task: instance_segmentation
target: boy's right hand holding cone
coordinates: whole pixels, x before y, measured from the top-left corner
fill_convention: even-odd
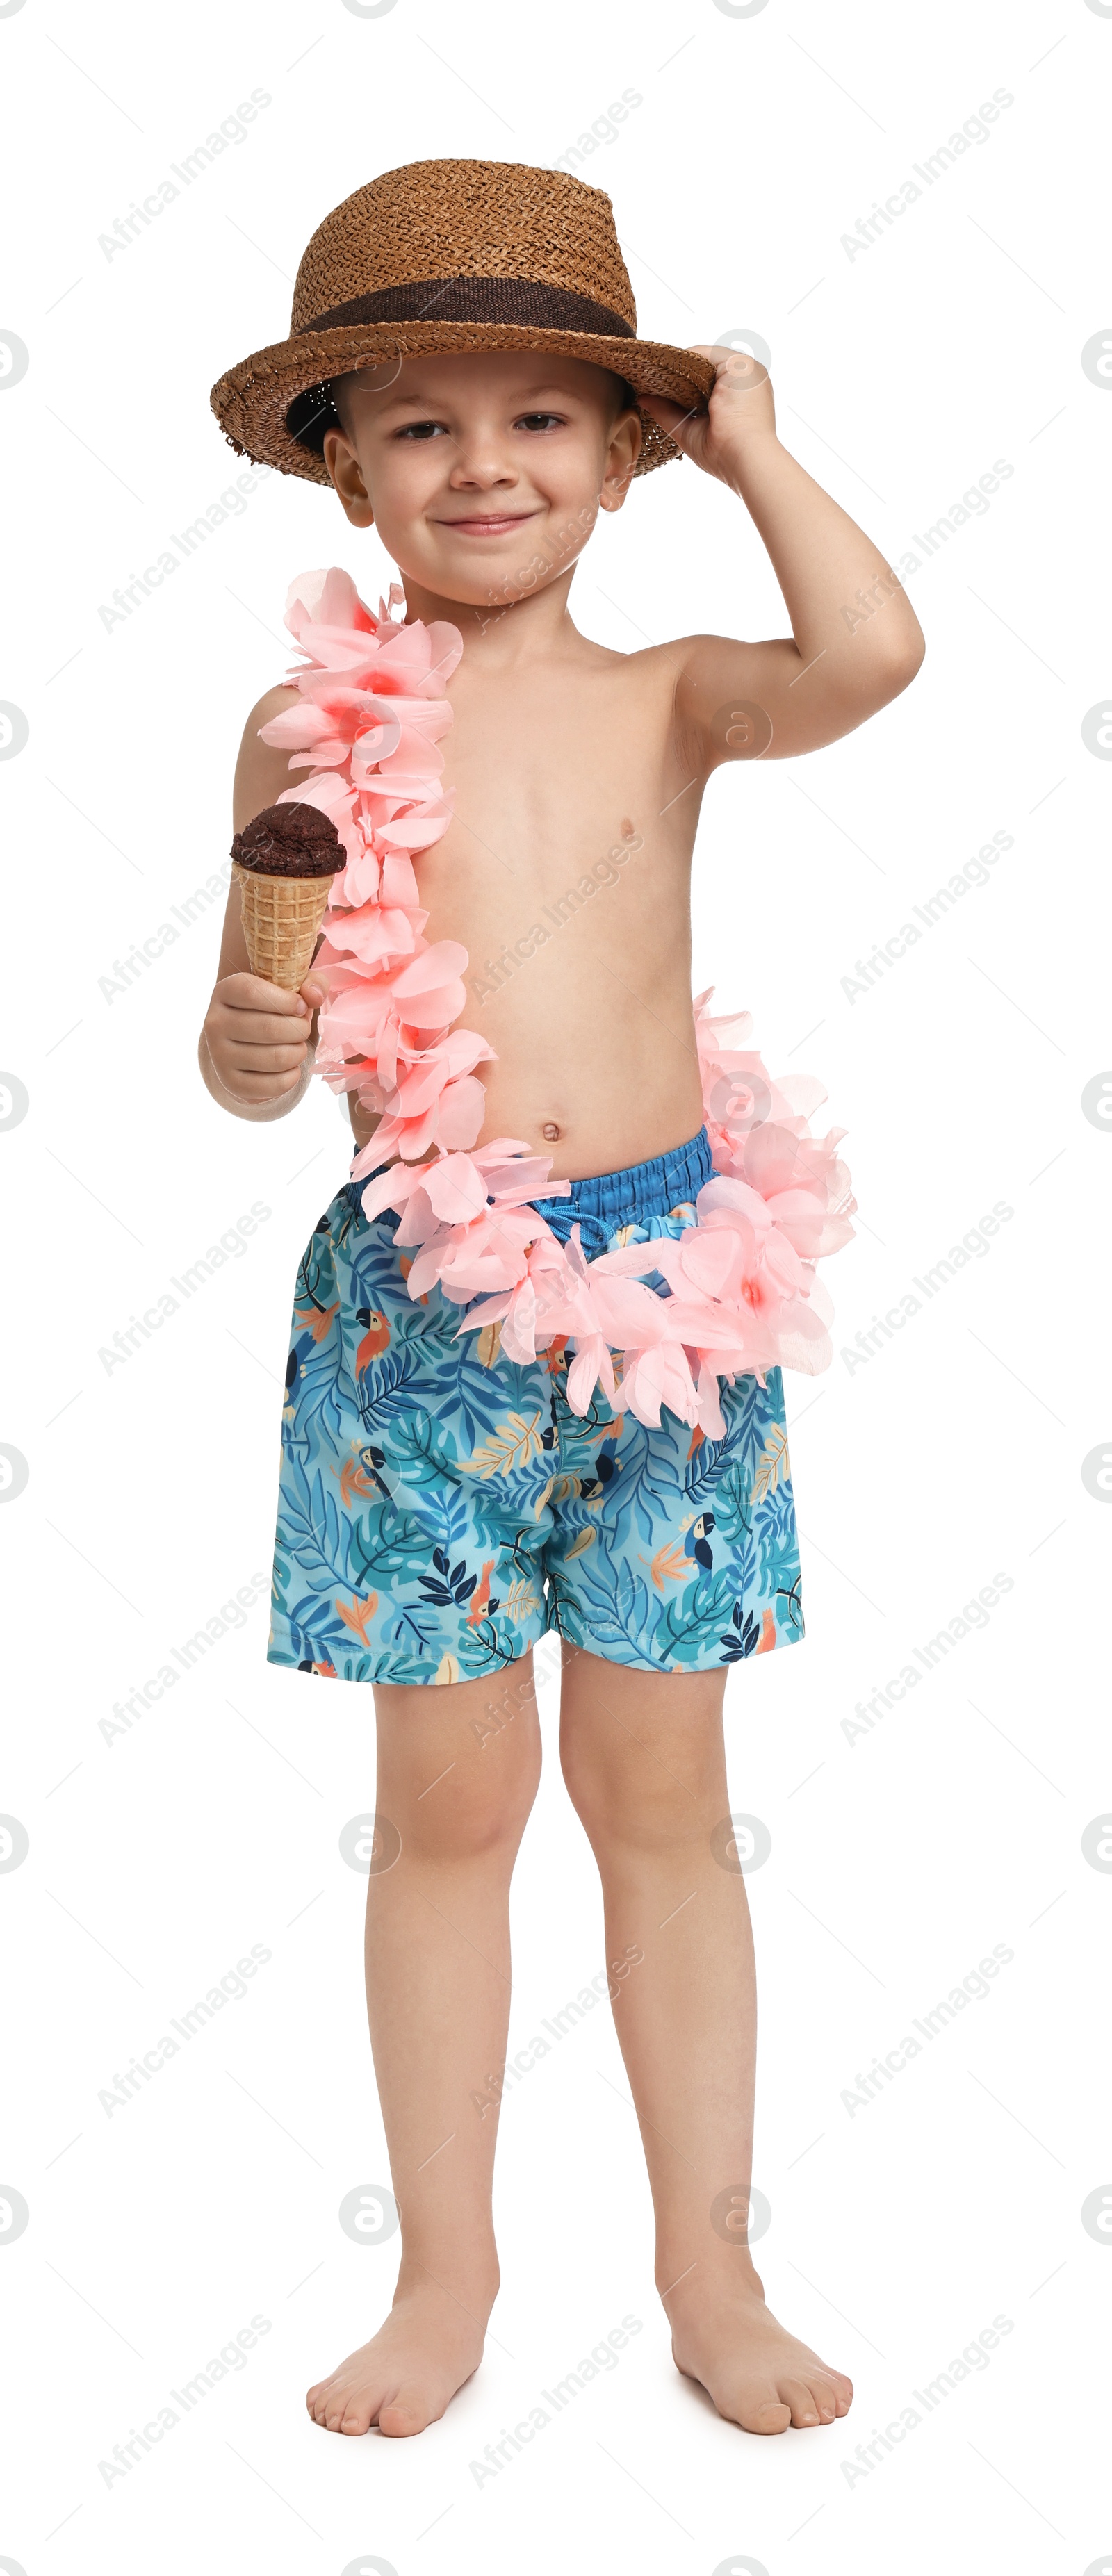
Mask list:
[[[231,852],[242,904],[242,923],[250,972],[236,971],[216,983],[204,1025],[202,1043],[220,1088],[246,1109],[263,1110],[303,1088],[308,1077],[314,1014],[326,997],[323,986],[311,979],[312,958],[337,869],[344,864],[344,853],[333,825],[318,808],[293,801],[264,808],[234,839]]]
[[[324,988],[309,977],[297,991],[284,990],[255,974],[239,971],[223,979],[215,986],[204,1024],[203,1041],[219,1084],[231,1097],[249,1107],[274,1103],[302,1085],[312,1036],[313,1016],[325,999]]]

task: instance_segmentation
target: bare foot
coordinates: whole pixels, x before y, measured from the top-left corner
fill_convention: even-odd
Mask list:
[[[383,2436],[413,2436],[443,2415],[453,2395],[477,2368],[484,2346],[483,2322],[430,2283],[401,2294],[377,2334],[307,2393],[307,2410],[318,2425],[343,2434],[362,2435],[375,2423]]]
[[[784,2329],[765,2306],[762,2282],[752,2269],[733,2281],[718,2274],[697,2289],[697,2269],[670,2296],[673,2356],[680,2371],[703,2385],[721,2416],[758,2435],[828,2423],[848,2412],[853,2396],[852,2383]]]

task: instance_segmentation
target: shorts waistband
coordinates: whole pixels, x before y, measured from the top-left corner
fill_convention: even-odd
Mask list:
[[[648,1227],[652,1219],[667,1216],[678,1206],[693,1204],[704,1185],[713,1177],[713,1159],[705,1127],[697,1135],[672,1151],[634,1166],[572,1182],[569,1196],[532,1202],[559,1240],[567,1244],[574,1224],[579,1223],[584,1253],[589,1259],[604,1250],[617,1230],[626,1226]]]
[[[588,1260],[605,1251],[618,1229],[630,1226],[652,1230],[653,1221],[668,1217],[677,1207],[693,1205],[701,1188],[713,1177],[714,1165],[706,1127],[683,1145],[637,1165],[571,1182],[569,1195],[532,1202],[559,1241],[567,1244],[574,1225],[579,1224],[583,1251]],[[360,1209],[365,1181],[347,1184],[342,1194],[356,1213]],[[395,1231],[398,1219],[388,1210],[380,1221]]]

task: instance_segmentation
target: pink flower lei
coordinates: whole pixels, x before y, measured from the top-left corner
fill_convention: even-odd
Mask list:
[[[290,751],[290,769],[310,771],[278,800],[312,802],[332,818],[348,858],[334,880],[316,972],[327,985],[315,1067],[335,1091],[352,1091],[381,1124],[351,1165],[353,1180],[375,1171],[361,1201],[368,1219],[395,1208],[399,1247],[420,1247],[407,1276],[413,1299],[435,1285],[468,1311],[460,1332],[498,1323],[506,1356],[523,1365],[556,1342],[573,1347],[566,1384],[570,1406],[583,1416],[598,1384],[611,1404],[654,1426],[663,1405],[710,1436],[723,1436],[718,1379],[778,1365],[813,1375],[830,1364],[832,1307],[814,1263],[850,1240],[855,1204],[837,1127],[813,1136],[806,1116],[826,1095],[813,1076],[771,1077],[749,1041],[752,1017],[711,1018],[709,990],[694,1003],[705,1113],[716,1172],[676,1231],[585,1260],[576,1226],[565,1248],[530,1202],[570,1191],[521,1140],[501,1138],[477,1150],[486,1092],[474,1069],[495,1054],[485,1039],[458,1026],[468,952],[454,940],[428,942],[413,858],[442,838],[452,816],[438,743],[452,721],[444,686],[464,649],[453,624],[397,621],[405,593],[395,584],[375,619],[340,567],[300,575],[288,592],[285,621],[307,659],[288,674],[301,699],[261,729],[262,740]],[[666,1295],[644,1282],[662,1276]]]

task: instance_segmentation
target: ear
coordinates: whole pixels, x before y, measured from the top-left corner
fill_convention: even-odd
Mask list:
[[[325,433],[323,444],[324,461],[347,517],[353,526],[366,527],[373,525],[373,511],[356,453],[344,432],[330,428]]]
[[[636,411],[628,411],[621,414],[615,422],[610,436],[600,496],[600,507],[610,512],[617,512],[624,504],[643,443],[642,423]]]

